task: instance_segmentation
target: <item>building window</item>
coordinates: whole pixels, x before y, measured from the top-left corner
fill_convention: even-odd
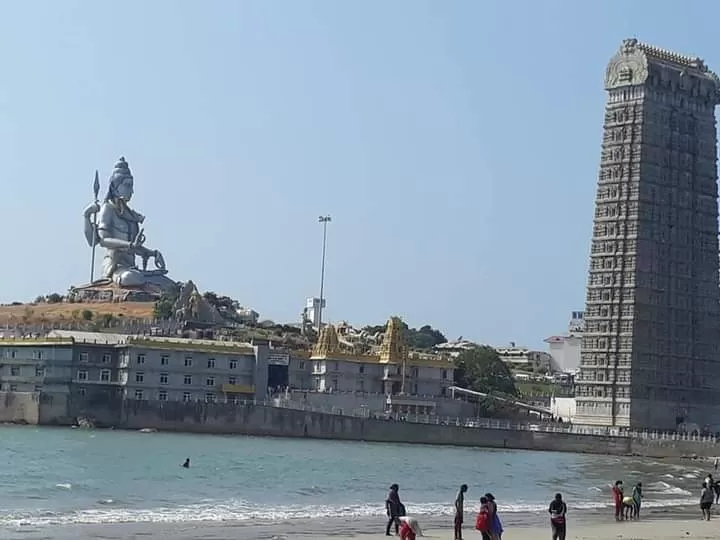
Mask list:
[[[17,366],[12,366],[11,369],[11,376],[19,376],[20,374],[20,368]]]
[[[42,386],[38,385],[35,385],[34,388],[34,392],[36,393],[40,393],[42,390]]]
[[[190,402],[192,398],[192,396],[190,392],[184,392],[183,395],[182,401],[185,402]]]
[[[45,375],[45,368],[43,367],[36,367],[36,371],[35,373],[36,377],[44,377]]]
[[[143,383],[144,381],[144,372],[137,372],[135,378],[135,382],[138,383]]]
[[[81,352],[79,355],[79,361],[82,363],[87,363],[88,361],[88,353],[86,352]]]
[[[43,358],[43,351],[41,350],[36,350],[35,352],[34,350],[33,358],[38,360],[42,360]]]
[[[158,393],[158,400],[161,401],[167,401],[168,397],[168,394],[166,390],[160,390]]]
[[[85,370],[79,370],[77,374],[77,379],[80,381],[84,381],[88,380],[88,372]]]
[[[185,357],[184,362],[184,366],[187,367],[192,367],[193,360],[192,357],[188,356],[189,357]]]
[[[15,384],[10,384],[9,387],[9,391],[12,392],[16,392],[17,390],[17,385]]]
[[[416,384],[414,384],[412,390],[414,395],[417,395],[418,393],[418,385]]]
[[[100,380],[104,382],[109,382],[111,377],[111,373],[109,369],[102,369],[100,375]]]
[[[102,355],[102,362],[103,364],[107,364],[111,363],[111,355],[107,353],[106,353]]]
[[[192,385],[192,376],[190,375],[185,375],[184,378],[184,385]]]
[[[17,351],[15,350],[11,350],[10,353],[10,358],[14,359],[15,357],[16,359]]]
[[[235,359],[229,361],[229,369],[233,370],[237,369],[237,360],[233,360]]]
[[[360,364],[359,368],[359,372],[360,374],[364,374],[365,372],[365,366],[364,364]]]
[[[333,378],[331,381],[332,389],[334,390],[338,390],[338,386],[339,386],[337,378]]]
[[[145,362],[145,354],[138,354],[136,359],[138,365],[143,365]]]
[[[168,373],[161,373],[160,376],[160,384],[165,385],[169,384],[168,383]]]
[[[358,390],[362,392],[365,390],[364,380],[358,380]]]
[[[206,386],[210,387],[215,385],[215,378],[213,377],[207,377],[206,382]]]
[[[169,365],[169,355],[162,355],[161,358],[161,365],[164,366]]]
[[[228,383],[231,385],[235,385],[236,383],[236,377],[232,376],[231,375],[228,379]]]
[[[212,369],[215,368],[215,359],[213,358],[209,358],[207,361],[207,367],[208,369]]]
[[[237,395],[233,395],[231,399],[231,403],[235,405],[239,404],[240,402],[240,397]]]
[[[305,368],[305,363],[304,361],[300,361],[299,364],[299,368],[300,370],[304,370]]]
[[[136,400],[143,400],[144,398],[144,391],[142,390],[135,390],[135,391],[134,395]]]
[[[338,371],[339,369],[339,362],[335,361],[334,364],[334,371]]]
[[[411,371],[412,375],[412,377],[418,377],[419,372],[419,368],[415,367],[413,367]]]
[[[442,370],[442,379],[446,379],[448,378],[447,375],[447,370]]]
[[[81,388],[78,390],[78,394],[83,397],[86,396],[86,390],[85,388]]]
[[[214,393],[206,393],[205,397],[205,401],[208,403],[215,403],[216,399],[216,397]]]

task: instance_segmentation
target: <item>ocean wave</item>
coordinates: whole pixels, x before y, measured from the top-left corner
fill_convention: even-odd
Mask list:
[[[83,524],[153,523],[208,522],[267,522],[276,523],[281,521],[326,518],[357,519],[381,517],[385,515],[385,507],[375,504],[335,505],[293,505],[274,508],[260,506],[239,500],[220,503],[206,503],[174,507],[162,507],[150,509],[136,509],[108,507],[112,500],[108,498],[101,509],[88,509],[63,513],[47,511],[18,512],[6,511],[0,515],[0,527],[57,526]],[[405,504],[410,514],[420,517],[438,517],[451,516],[454,511],[453,506],[445,503],[409,503]],[[545,513],[548,504],[529,503],[498,504],[499,513]],[[642,505],[646,508],[660,508],[695,504],[695,499],[674,499],[646,501]],[[599,510],[612,507],[610,503],[588,501],[570,504],[571,509],[586,510]],[[476,506],[468,505],[471,510]]]
[[[659,481],[650,484],[646,486],[647,488],[646,492],[652,492],[661,495],[669,496],[672,495],[676,495],[689,496],[693,494],[689,491],[684,489],[676,486],[673,486],[663,481]]]

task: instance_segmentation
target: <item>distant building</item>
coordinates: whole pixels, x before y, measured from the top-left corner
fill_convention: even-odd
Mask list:
[[[551,371],[551,355],[545,352],[541,351],[532,350],[526,347],[518,346],[512,341],[508,347],[496,347],[496,351],[504,362],[515,369],[527,371]]]
[[[326,306],[326,299],[321,300],[319,298],[313,297],[311,298],[307,298],[305,307],[303,311],[303,321],[311,325],[313,328],[317,328],[321,321],[320,319],[321,315],[321,308],[324,310]]]
[[[35,339],[0,339],[0,390],[8,392],[40,392],[44,394],[78,395],[92,401],[103,401],[114,398],[141,400],[231,402],[247,399],[265,399],[267,390],[269,347],[232,342],[210,340],[157,337],[55,330],[44,337]]]
[[[322,328],[317,345],[313,349],[310,359],[312,367],[311,375],[313,390],[320,392],[361,392],[388,395],[388,404],[392,410],[429,414],[434,408],[434,403],[426,399],[420,400],[412,396],[446,396],[448,387],[454,385],[454,369],[451,359],[429,355],[410,355],[401,333],[401,321],[397,318],[391,318],[378,354],[357,354],[342,349],[335,327],[330,324]]]
[[[583,339],[580,375],[576,380],[577,424],[656,429],[675,429],[686,423],[720,426],[720,289],[718,285],[718,191],[716,106],[720,101],[720,79],[697,57],[677,53],[627,38],[607,66],[605,84],[607,92],[602,147],[597,184],[586,300],[586,326]]]
[[[458,339],[459,340],[449,341],[435,346],[435,350],[440,353],[446,354],[453,358],[455,358],[461,353],[465,351],[474,349],[479,347],[478,344],[468,340]]]
[[[259,318],[259,313],[255,311],[250,308],[242,307],[238,307],[236,310],[236,316],[239,322],[244,324],[257,325]]]
[[[548,344],[549,352],[552,357],[552,362],[553,371],[568,372],[574,372],[578,370],[580,364],[582,339],[584,328],[584,312],[580,311],[573,311],[571,315],[571,319],[568,325],[568,331],[562,335],[550,336],[543,341]]]

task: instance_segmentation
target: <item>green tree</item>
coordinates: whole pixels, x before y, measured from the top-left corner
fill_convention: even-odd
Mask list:
[[[81,316],[83,320],[88,321],[92,320],[93,316],[93,312],[87,309],[86,309],[82,311]]]
[[[61,295],[57,293],[52,293],[48,295],[47,294],[46,299],[47,303],[60,303],[63,301],[64,297]]]
[[[464,351],[457,356],[455,363],[455,381],[457,385],[477,392],[506,394],[512,396],[517,396],[518,392],[509,367],[504,363],[495,349],[488,346],[479,346],[479,347]]]
[[[177,294],[175,293],[167,294],[169,293],[164,293],[155,303],[153,309],[153,318],[158,319],[165,320],[173,318],[175,316],[174,309],[175,302],[177,301]]]
[[[429,350],[438,345],[447,342],[446,337],[438,330],[433,328],[429,325],[425,325],[418,329],[410,328],[404,321],[402,324],[405,340],[409,348],[413,350]],[[385,332],[386,328],[386,325],[378,325],[366,326],[362,329],[372,335]]]

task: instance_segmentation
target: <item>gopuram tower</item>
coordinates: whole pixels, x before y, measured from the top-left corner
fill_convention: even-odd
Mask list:
[[[681,55],[628,38],[607,66],[605,85],[608,94],[594,218],[580,373],[576,382],[577,424],[675,430],[682,425],[710,426],[714,431],[720,423],[720,304],[718,238],[718,221],[715,106],[720,102],[720,80],[699,58]]]

